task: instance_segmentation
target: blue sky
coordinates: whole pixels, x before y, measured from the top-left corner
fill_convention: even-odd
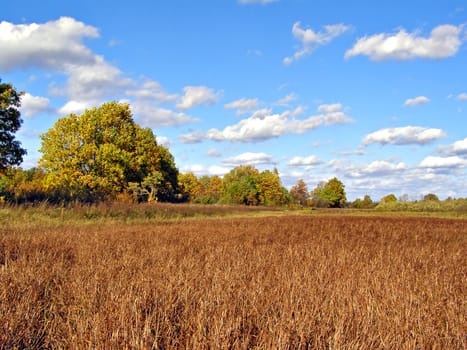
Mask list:
[[[370,194],[374,201],[389,193],[416,199],[426,193],[435,193],[442,197],[467,197],[467,2],[458,0],[409,1],[263,0],[158,1],[138,0],[130,2],[84,0],[78,1],[27,1],[3,3],[0,18],[0,78],[25,92],[22,109],[24,124],[18,135],[28,153],[22,167],[35,166],[39,158],[40,136],[59,118],[113,100],[130,102],[136,121],[142,126],[152,128],[159,142],[169,147],[181,172],[191,171],[198,175],[222,175],[237,165],[252,164],[261,170],[277,168],[286,187],[293,186],[301,177],[312,190],[319,182],[336,176],[344,182],[349,200]]]

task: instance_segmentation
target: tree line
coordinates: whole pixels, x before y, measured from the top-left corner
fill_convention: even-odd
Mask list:
[[[40,150],[42,154],[37,167],[25,170],[19,167],[26,152],[14,135],[23,123],[20,114],[21,94],[10,84],[2,84],[0,79],[0,201],[12,203],[22,203],[47,201],[51,203],[84,202],[91,203],[111,200],[141,202],[159,201],[164,202],[187,202],[205,204],[240,204],[244,205],[321,207],[340,208],[346,206],[363,209],[374,208],[377,204],[367,195],[348,204],[344,184],[336,177],[319,183],[311,192],[301,178],[289,191],[283,186],[277,169],[260,171],[252,165],[237,166],[223,176],[197,176],[192,173],[180,173],[168,148],[160,145],[151,129],[141,127],[134,121],[129,104],[108,102],[79,114],[70,114],[57,120],[51,129],[40,136],[42,142]],[[380,205],[397,201],[396,197],[392,194],[381,198]],[[438,200],[435,194],[429,194],[425,200]]]

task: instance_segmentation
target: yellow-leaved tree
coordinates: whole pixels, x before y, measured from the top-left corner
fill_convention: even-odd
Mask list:
[[[129,182],[143,187],[148,184],[151,186],[150,191],[156,196],[157,192],[162,193],[165,201],[175,197],[178,172],[175,166],[172,156],[165,147],[158,145],[152,130],[138,126],[134,121],[128,104],[109,102],[98,107],[87,110],[81,115],[71,114],[58,120],[53,127],[41,136],[42,142],[40,151],[43,154],[38,164],[46,171],[46,183],[48,188],[60,193],[66,199],[75,199],[89,201],[105,198],[111,198],[127,189]],[[147,180],[155,178],[159,180],[154,184]]]

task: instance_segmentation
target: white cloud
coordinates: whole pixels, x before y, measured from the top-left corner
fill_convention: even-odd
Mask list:
[[[142,126],[147,127],[153,128],[158,127],[162,127],[179,126],[185,124],[200,121],[197,119],[192,117],[185,114],[181,112],[177,112],[167,109],[157,107],[146,101],[134,101],[132,104],[132,108],[133,112]]]
[[[376,160],[367,165],[355,168],[348,172],[349,176],[354,177],[377,176],[386,176],[395,174],[399,174],[408,168],[406,164],[402,162],[394,163],[388,161],[382,160]]]
[[[359,55],[366,55],[373,60],[378,61],[390,59],[397,60],[406,60],[418,58],[427,59],[437,59],[446,58],[455,55],[458,51],[462,43],[460,36],[462,32],[463,26],[441,25],[432,30],[431,34],[427,38],[420,36],[418,32],[408,33],[402,28],[398,33],[392,34],[382,33],[367,37],[360,38],[353,47],[345,53],[345,57],[348,58]]]
[[[0,23],[0,64],[0,69],[8,71],[20,68],[38,67],[39,68],[58,70],[67,70],[69,65],[85,65],[92,64],[95,60],[94,53],[82,43],[84,38],[95,38],[99,37],[99,33],[96,28],[85,24],[69,17],[61,17],[60,19],[42,24],[38,24],[34,23],[17,25],[4,21]]]
[[[17,25],[7,22],[0,22],[0,69],[8,71],[19,69],[37,68],[61,73],[68,77],[65,88],[55,86],[53,91],[60,91],[60,95],[64,95],[72,101],[83,101],[83,103],[94,105],[122,88],[130,85],[132,80],[123,78],[122,73],[118,68],[106,62],[102,56],[96,54],[82,42],[87,38],[99,38],[98,29],[69,17],[62,17],[57,20],[39,24],[34,23]]]
[[[417,144],[424,145],[446,136],[445,132],[441,129],[429,128],[414,126],[405,126],[407,127],[389,128],[385,128],[369,134],[364,137],[363,142],[364,145],[369,145],[374,143],[400,145]]]
[[[336,104],[323,104],[318,107],[318,111],[324,113],[333,113],[338,111],[342,109],[342,105],[338,103],[334,103]]]
[[[291,103],[290,102],[296,101],[298,98],[298,96],[294,93],[290,93],[283,98],[278,100],[275,104],[279,106],[287,106]]]
[[[317,156],[313,155],[312,156],[304,157],[296,156],[290,159],[287,164],[289,166],[297,167],[298,166],[311,166],[319,164],[323,163],[322,162]]]
[[[249,99],[243,98],[238,100],[237,100],[224,105],[225,109],[237,109],[236,113],[237,115],[241,115],[253,110],[257,108],[259,104],[259,100],[257,98],[253,99]]]
[[[72,113],[74,114],[78,114],[83,112],[91,106],[88,103],[71,100],[72,101],[69,101],[63,106],[58,110],[59,114],[64,115],[68,115]]]
[[[440,146],[439,149],[440,153],[447,155],[467,155],[467,137],[462,140],[459,140],[455,142],[451,145],[445,146]]]
[[[181,170],[184,173],[192,172],[194,174],[199,177],[200,176],[207,175],[212,176],[216,175],[218,176],[222,176],[229,172],[231,169],[224,167],[214,165],[208,167],[203,165],[195,164],[193,165],[187,165],[182,167]]]
[[[414,106],[422,104],[427,103],[430,101],[426,96],[418,96],[416,97],[407,99],[404,103],[405,106]]]
[[[467,166],[467,160],[461,158],[457,156],[443,157],[428,156],[420,162],[419,166],[423,168],[457,168]]]
[[[68,67],[68,72],[70,76],[67,82],[67,95],[74,99],[93,101],[99,100],[120,92],[122,88],[126,88],[133,83],[131,79],[123,78],[120,69],[107,63],[102,57],[96,55],[95,60],[92,64],[84,65],[76,65]]]
[[[292,28],[292,32],[294,37],[301,42],[302,48],[296,52],[291,56],[284,58],[283,62],[287,65],[304,57],[309,54],[313,51],[319,46],[327,44],[335,38],[342,34],[350,29],[350,26],[342,24],[328,25],[324,26],[324,31],[320,32],[316,32],[309,28],[307,29],[301,29],[301,22],[295,22]]]
[[[241,154],[234,157],[226,158],[223,162],[224,164],[233,166],[244,165],[248,165],[271,164],[275,164],[276,162],[272,156],[265,153],[257,153],[248,152]]]
[[[222,95],[222,92],[216,92],[212,89],[204,86],[188,86],[184,88],[184,94],[181,98],[179,103],[175,106],[179,109],[189,109],[196,106],[201,105],[211,105],[215,104],[219,100]]]
[[[221,155],[221,153],[216,149],[209,149],[206,154],[208,155],[206,156],[213,157],[220,157]]]
[[[466,101],[467,101],[467,93],[463,93],[459,94],[457,98],[459,99],[457,100]]]
[[[30,118],[36,115],[49,110],[49,104],[50,102],[48,98],[38,96],[34,96],[29,93],[25,93],[21,99],[21,107],[20,111],[26,118]]]
[[[175,101],[175,100],[180,97],[176,94],[168,94],[162,87],[158,82],[151,80],[144,82],[141,88],[129,90],[126,91],[125,94],[139,99],[149,99],[164,103]]]
[[[303,113],[303,108],[299,107],[294,110],[289,110],[279,114],[271,114],[271,109],[263,109],[255,112],[250,118],[243,119],[234,125],[225,127],[223,130],[211,129],[204,133],[200,132],[181,136],[182,142],[200,142],[203,138],[215,141],[246,142],[258,142],[288,134],[302,134],[313,129],[327,125],[350,123],[354,121],[342,111],[338,110],[328,113],[323,113],[311,116],[306,119],[296,119],[297,116]],[[321,105],[319,108],[323,109],[325,105]]]
[[[171,147],[173,144],[169,138],[165,136],[157,135],[156,139],[158,144],[167,147]]]
[[[280,0],[238,0],[240,4],[263,4],[263,5],[279,1]]]

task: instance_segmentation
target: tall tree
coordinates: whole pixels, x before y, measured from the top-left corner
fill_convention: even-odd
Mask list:
[[[1,83],[1,78],[0,80],[0,172],[4,172],[8,166],[17,165],[23,161],[23,157],[26,153],[26,150],[21,147],[21,143],[15,139],[15,134],[19,129],[22,123],[19,109],[21,102],[21,97],[22,93],[16,91],[16,89],[10,84]]]
[[[247,165],[236,167],[224,176],[223,181],[223,192],[221,200],[224,203],[231,204],[259,205],[259,192],[257,187],[257,183],[259,172],[255,167]]]
[[[57,121],[54,126],[41,136],[42,140],[41,151],[43,155],[39,163],[47,171],[47,182],[49,187],[62,189],[71,198],[87,200],[93,200],[97,197],[103,197],[112,196],[123,191],[127,187],[129,182],[139,184],[149,192],[153,199],[159,199],[168,200],[177,188],[177,181],[176,177],[178,173],[171,155],[166,148],[157,145],[156,138],[150,129],[143,129],[134,122],[129,105],[115,102],[108,102],[99,107],[87,110],[81,115],[72,114]]]
[[[276,206],[286,203],[285,195],[286,191],[282,185],[279,175],[278,170],[275,168],[273,171],[265,170],[258,175],[257,182],[257,186],[259,194],[259,200],[260,204],[268,206]]]
[[[320,183],[317,188],[313,189],[313,195],[314,199],[320,200],[326,202],[328,207],[335,208],[343,207],[346,202],[346,194],[344,189],[345,187],[343,183],[338,179],[334,177],[324,184]]]
[[[303,179],[299,179],[296,185],[295,185],[291,188],[290,193],[293,197],[300,205],[305,206],[310,195],[308,191],[308,188],[306,184]]]

